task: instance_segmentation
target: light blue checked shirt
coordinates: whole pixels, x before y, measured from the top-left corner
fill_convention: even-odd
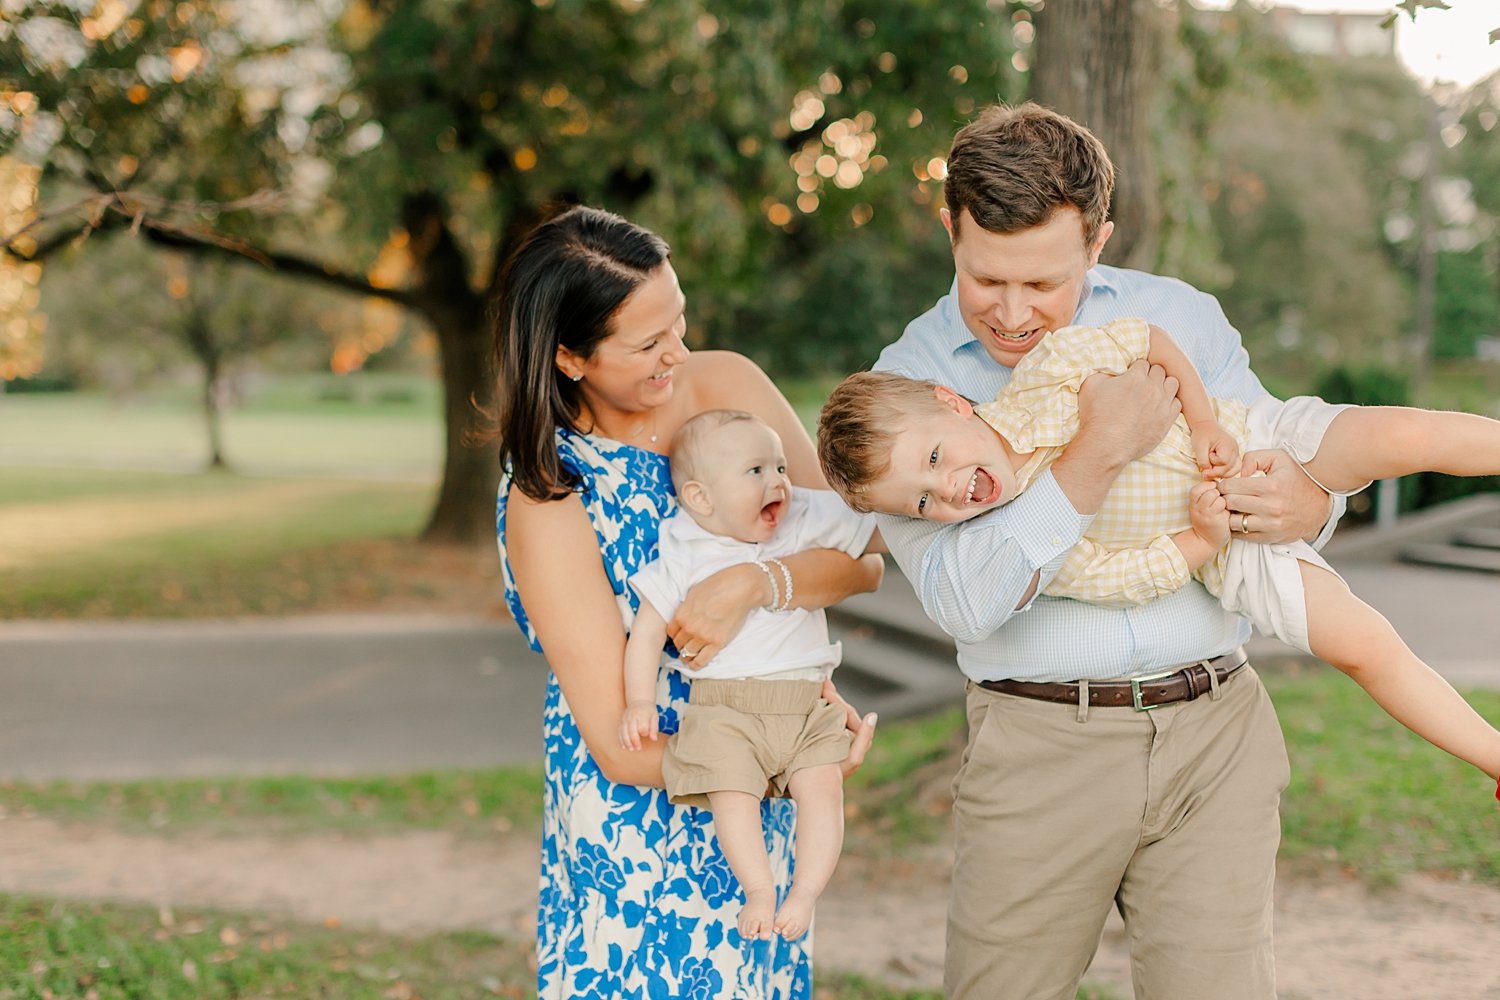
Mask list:
[[[1249,623],[1227,611],[1196,581],[1144,606],[1123,609],[1099,607],[1067,599],[1038,596],[1021,608],[1016,607],[1035,573],[1041,571],[1038,593],[1058,571],[1065,553],[1078,541],[1092,519],[1076,512],[1048,470],[1016,501],[969,521],[947,525],[887,515],[879,516],[880,529],[901,569],[913,585],[927,614],[956,640],[960,669],[973,680],[1016,679],[1043,681],[1117,678],[1142,674],[1228,652],[1250,637]],[[1268,395],[1248,364],[1248,355],[1215,298],[1175,279],[1100,265],[1090,270],[1074,324],[1096,326],[1118,318],[1140,316],[1166,329],[1194,362],[1212,395],[1249,403]],[[960,318],[955,287],[933,307],[908,325],[902,337],[882,352],[874,368],[939,382],[974,400],[990,401],[1009,380],[1012,371],[991,359]],[[1341,499],[1317,544],[1325,542],[1343,511]]]

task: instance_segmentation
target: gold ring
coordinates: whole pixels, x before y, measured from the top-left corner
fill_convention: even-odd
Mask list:
[[[1241,513],[1241,520],[1239,529],[1241,533],[1249,533],[1248,519],[1249,515],[1248,513]]]

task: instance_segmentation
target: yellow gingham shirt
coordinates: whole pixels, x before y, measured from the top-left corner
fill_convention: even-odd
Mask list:
[[[1180,416],[1154,451],[1124,467],[1083,538],[1068,552],[1056,577],[1043,590],[1043,594],[1114,607],[1139,605],[1182,588],[1189,578],[1188,565],[1170,536],[1189,527],[1189,492],[1203,478],[1197,466],[1186,421]],[[993,402],[976,406],[976,412],[1020,453],[1033,452],[1018,471],[1018,492],[1026,489],[1058,456],[1079,429],[1077,391],[1087,377],[1096,372],[1120,374],[1135,360],[1147,358],[1150,326],[1142,319],[1121,319],[1096,327],[1072,326],[1052,332],[1017,364],[1011,379]],[[1247,407],[1236,400],[1213,400],[1219,422],[1245,448]],[[1215,596],[1221,592],[1225,548],[1194,574]]]

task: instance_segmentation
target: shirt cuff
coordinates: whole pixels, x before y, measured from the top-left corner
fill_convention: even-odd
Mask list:
[[[1321,550],[1332,537],[1340,520],[1347,509],[1347,497],[1333,493],[1329,519],[1321,531],[1311,544],[1315,550]]]
[[[1006,527],[1032,566],[1039,567],[1046,576],[1056,572],[1063,556],[1077,543],[1093,520],[1092,515],[1079,515],[1049,470],[1042,473],[1022,495],[1005,508]]]

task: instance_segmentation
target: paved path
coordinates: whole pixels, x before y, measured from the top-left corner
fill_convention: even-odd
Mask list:
[[[214,622],[0,622],[0,780],[128,780],[155,777],[296,774],[347,775],[453,767],[483,767],[540,760],[541,713],[547,670],[544,659],[531,651],[510,621],[385,614]],[[900,685],[851,670],[839,685],[855,705],[876,704]],[[956,669],[940,679],[958,685]]]
[[[351,774],[499,765],[540,759],[540,710],[547,668],[508,621],[383,615],[227,622],[0,622],[0,778],[97,780],[280,773]],[[1331,545],[1330,558],[1358,593],[1389,617],[1417,653],[1458,685],[1500,687],[1500,575],[1429,568],[1394,562],[1390,547],[1362,542]],[[832,624],[846,651],[839,687],[853,703],[891,717],[958,701],[963,687],[944,636],[924,617],[905,580],[893,570],[879,593],[851,600]],[[1253,645],[1258,664],[1293,652],[1272,639]]]
[[[138,623],[9,623],[0,625],[0,775],[9,778],[131,779],[135,778],[293,773],[345,774],[446,767],[477,767],[539,759],[541,741],[540,708],[546,675],[543,660],[528,649],[514,626],[491,621],[388,615],[234,622]]]

